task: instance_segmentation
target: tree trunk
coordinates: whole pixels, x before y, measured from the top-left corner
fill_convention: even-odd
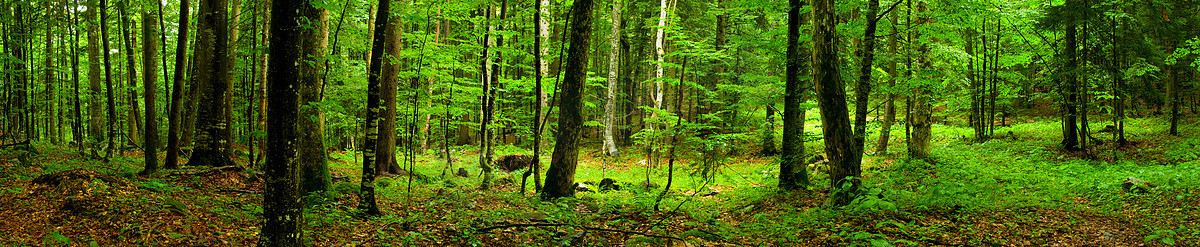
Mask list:
[[[223,108],[227,124],[226,128],[231,130],[235,122],[232,112],[233,108],[232,101],[235,96],[233,90],[236,79],[236,74],[237,68],[236,64],[238,60],[238,43],[240,36],[241,1],[236,0],[230,5],[229,21],[228,44],[226,71],[222,74],[226,76],[225,81],[229,84],[225,88],[224,95]],[[231,134],[225,136],[227,143],[234,143],[233,131],[227,131]]]
[[[91,140],[97,144],[102,143],[105,139],[105,130],[103,129],[105,120],[102,109],[103,105],[101,102],[103,90],[101,87],[101,67],[102,63],[100,50],[101,50],[99,21],[97,16],[100,9],[97,0],[89,0],[89,7],[85,15],[85,21],[89,23],[86,31],[88,35],[88,45],[87,49],[89,64],[89,70],[88,74],[89,84],[88,111],[90,116],[88,124],[88,135]]]
[[[158,118],[156,105],[157,93],[157,62],[159,49],[158,45],[159,39],[157,39],[159,28],[158,13],[154,13],[161,2],[154,0],[146,0],[143,4],[142,26],[143,56],[143,79],[145,106],[145,135],[143,148],[144,152],[145,168],[140,174],[147,175],[154,174],[158,169],[158,158],[157,154],[159,142],[158,135]],[[155,8],[145,8],[151,5]]]
[[[390,18],[384,29],[384,53],[385,61],[382,65],[382,75],[380,87],[380,99],[383,106],[380,117],[378,146],[376,150],[376,171],[380,174],[400,174],[402,170],[397,162],[396,149],[397,86],[402,61],[400,61],[402,42],[400,28],[404,20],[400,18]]]
[[[788,39],[786,73],[786,85],[784,101],[784,124],[780,166],[779,187],[786,190],[806,189],[811,184],[804,163],[804,128],[805,110],[801,105],[805,99],[805,88],[801,84],[800,76],[804,67],[803,57],[811,52],[802,48],[799,40],[801,27],[808,19],[806,15],[801,15],[801,10],[805,4],[804,0],[790,0],[788,16]],[[773,136],[774,130],[770,129],[767,133]],[[768,105],[768,112],[772,111],[772,107]]]
[[[568,50],[568,56],[565,67],[566,74],[562,86],[559,116],[560,121],[557,129],[555,146],[547,175],[545,187],[542,193],[542,198],[573,197],[575,191],[574,180],[575,171],[578,159],[578,145],[583,124],[582,108],[585,77],[592,31],[590,27],[593,21],[591,13],[595,2],[591,0],[576,1],[572,7],[571,34],[569,40],[572,45]]]
[[[491,133],[489,128],[494,110],[492,107],[493,98],[493,73],[498,73],[490,67],[491,59],[491,55],[489,52],[489,48],[492,30],[491,19],[493,11],[490,5],[484,11],[484,35],[481,41],[483,47],[480,62],[480,76],[482,89],[482,93],[480,105],[480,125],[478,133],[480,142],[479,159],[479,164],[483,174],[483,179],[480,186],[480,190],[485,190],[490,189],[490,184],[492,177],[492,158],[490,154],[492,141],[490,137]]]
[[[1181,81],[1179,73],[1177,67],[1180,66],[1169,65],[1168,72],[1168,80],[1170,80],[1170,98],[1171,112],[1169,134],[1173,136],[1179,136],[1180,134],[1178,128],[1181,115],[1180,106],[1183,102],[1180,96],[1180,91],[1182,91],[1180,80]]]
[[[168,169],[173,169],[177,168],[178,160],[178,155],[180,151],[180,140],[179,136],[181,121],[181,110],[184,75],[187,66],[187,52],[189,16],[189,0],[181,0],[180,5],[178,27],[179,33],[176,44],[175,61],[175,67],[173,73],[173,83],[171,96],[169,117],[168,144],[164,167]]]
[[[131,29],[135,28],[130,22],[126,9],[132,8],[126,2],[130,0],[124,0],[118,3],[118,8],[120,16],[119,21],[123,38],[124,50],[121,52],[125,54],[126,60],[126,69],[124,72],[127,77],[127,85],[129,89],[129,103],[130,107],[126,114],[128,129],[125,138],[128,138],[129,143],[140,143],[140,133],[142,128],[138,120],[139,116],[137,98],[136,84],[137,77],[135,53],[133,44],[135,41]],[[121,141],[123,147],[126,141]]]
[[[200,5],[198,35],[196,70],[195,76],[199,89],[200,98],[197,102],[202,102],[206,107],[199,107],[196,117],[195,149],[188,163],[189,166],[227,166],[236,164],[229,158],[229,145],[228,141],[230,133],[224,107],[225,95],[226,90],[229,86],[228,78],[225,73],[228,69],[228,24],[226,19],[227,13],[227,0],[202,0]]]
[[[667,0],[661,0],[660,2],[659,17],[657,27],[655,43],[654,50],[655,48],[657,62],[655,64],[655,83],[652,100],[656,109],[662,109],[663,92],[664,93],[662,82],[664,70],[663,67],[665,53],[664,49],[665,33],[664,33],[667,23],[667,13],[668,9],[667,4]]]
[[[891,136],[891,128],[895,121],[896,111],[894,102],[897,96],[892,91],[895,86],[895,79],[897,76],[897,59],[899,56],[897,52],[897,47],[898,33],[897,29],[898,21],[898,13],[891,13],[889,17],[892,24],[892,34],[888,39],[889,53],[893,54],[893,58],[888,62],[887,72],[889,77],[885,102],[885,113],[876,147],[876,153],[883,155],[887,155],[889,143]]]
[[[73,92],[74,99],[71,100],[74,108],[74,120],[72,126],[72,139],[75,143],[74,146],[82,150],[85,136],[84,135],[85,130],[82,123],[84,120],[82,116],[83,112],[81,106],[81,99],[79,80],[79,54],[77,45],[70,45]],[[79,34],[78,30],[79,26],[77,8],[71,8],[70,12],[72,36],[70,41],[74,44],[79,44]]]
[[[867,20],[867,25],[864,31],[861,49],[859,53],[861,57],[860,64],[860,74],[857,83],[855,93],[855,120],[853,142],[854,140],[855,149],[860,153],[855,156],[861,157],[862,153],[865,149],[866,130],[869,101],[869,97],[872,90],[872,75],[875,56],[875,38],[878,20],[876,16],[879,8],[879,0],[868,0],[866,16]]]
[[[100,0],[99,8],[100,12],[101,41],[103,46],[103,59],[105,79],[107,104],[108,136],[108,143],[105,156],[106,163],[110,160],[116,147],[114,140],[118,138],[116,132],[116,114],[114,90],[111,78],[111,65],[110,52],[107,31],[107,11],[103,11],[107,8],[107,0]]]
[[[617,78],[619,66],[620,32],[621,8],[621,4],[620,0],[616,0],[612,5],[611,32],[609,39],[610,48],[609,57],[608,83],[606,91],[606,102],[604,108],[604,141],[602,150],[604,154],[615,157],[619,155],[613,136],[613,132],[616,125],[616,96]]]
[[[375,178],[376,174],[375,165],[376,155],[375,151],[378,145],[379,115],[381,109],[379,92],[381,77],[381,65],[384,61],[383,59],[385,32],[385,27],[389,20],[390,8],[390,0],[379,0],[375,17],[370,60],[367,93],[366,135],[363,149],[364,153],[362,179],[360,190],[360,202],[358,208],[369,215],[377,215],[381,214],[375,198]]]
[[[298,131],[297,161],[300,171],[300,186],[302,195],[329,190],[332,184],[324,141],[325,133],[325,117],[322,110],[314,105],[322,101],[321,90],[323,82],[321,73],[324,69],[329,37],[329,13],[326,9],[314,7],[310,4],[303,4],[299,7],[304,15],[303,19],[313,23],[303,23],[298,31],[302,33],[300,46],[301,62],[299,78],[299,91],[300,117],[296,120]]]
[[[304,223],[300,192],[298,188],[298,151],[296,146],[301,136],[297,123],[300,119],[297,88],[304,77],[303,73],[312,74],[317,73],[305,71],[302,64],[306,64],[304,44],[313,37],[306,34],[313,28],[305,28],[306,21],[320,20],[319,12],[308,1],[291,1],[275,0],[273,5],[270,47],[270,56],[268,77],[269,109],[267,146],[265,167],[266,181],[264,185],[263,219],[265,219],[259,241],[259,245],[268,247],[283,246],[302,246],[305,240],[303,229]],[[215,77],[227,78],[223,72]]]
[[[911,130],[908,141],[908,153],[910,158],[919,159],[925,159],[929,157],[929,142],[932,135],[932,93],[927,86],[921,86],[913,89],[913,96],[910,97],[909,104],[910,112],[905,121],[909,123]],[[909,71],[927,69],[930,62],[927,57],[930,47],[926,44],[921,44],[917,49],[917,57],[918,61],[914,68]],[[924,3],[919,3],[917,12],[919,16],[917,22],[925,25],[927,18],[925,15],[926,7]],[[921,33],[910,26],[910,40],[920,40]],[[909,75],[911,79],[918,79],[910,72]]]
[[[1082,150],[1079,146],[1078,131],[1076,123],[1077,115],[1077,100],[1079,88],[1075,72],[1078,62],[1076,58],[1076,27],[1074,20],[1067,21],[1064,44],[1064,50],[1061,54],[1065,57],[1066,63],[1066,67],[1061,69],[1064,82],[1061,93],[1064,94],[1065,102],[1064,104],[1063,137],[1061,144],[1066,150],[1073,151]],[[1074,0],[1067,0],[1065,5],[1069,7],[1074,6]]]
[[[813,32],[813,70],[814,88],[818,94],[818,104],[821,114],[822,128],[825,144],[825,152],[830,161],[830,174],[831,188],[835,189],[830,195],[829,204],[837,206],[848,205],[856,194],[861,182],[859,178],[861,172],[860,163],[861,151],[855,143],[850,123],[843,83],[839,74],[836,30],[835,4],[833,0],[813,0],[814,25]]]

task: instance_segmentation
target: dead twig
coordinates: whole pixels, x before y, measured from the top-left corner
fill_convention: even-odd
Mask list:
[[[578,225],[559,223],[538,223],[528,224],[520,223],[518,224],[511,224],[492,226],[483,228],[476,230],[480,233],[485,233],[492,230],[519,227],[536,227],[559,226],[566,226],[578,228],[595,231],[610,232],[638,235],[649,237],[669,239],[683,241],[683,239],[677,237],[651,234],[640,232],[615,229],[601,228]]]

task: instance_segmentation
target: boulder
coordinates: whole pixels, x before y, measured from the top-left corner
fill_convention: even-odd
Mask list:
[[[512,172],[516,170],[523,169],[527,168],[532,166],[535,161],[532,156],[519,154],[513,155],[506,155],[499,158],[496,161],[497,166],[502,170],[506,172]]]
[[[1133,177],[1129,177],[1123,181],[1122,185],[1123,191],[1127,192],[1140,193],[1145,193],[1156,186],[1146,181],[1142,180]]]
[[[621,185],[617,184],[615,179],[609,178],[605,178],[600,182],[599,187],[600,191],[617,190],[621,190]]]
[[[575,187],[576,192],[593,192],[593,190],[587,185],[583,183],[577,183],[576,182]]]

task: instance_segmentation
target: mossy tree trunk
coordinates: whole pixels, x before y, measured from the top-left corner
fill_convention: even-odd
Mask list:
[[[573,197],[575,191],[574,178],[579,153],[578,144],[580,140],[584,120],[582,115],[583,95],[591,39],[593,18],[591,14],[594,4],[593,0],[581,0],[575,2],[571,10],[571,28],[569,40],[571,45],[568,50],[565,71],[565,77],[562,85],[559,115],[559,123],[556,134],[556,141],[542,196],[544,198]]]
[[[228,69],[228,51],[227,4],[227,0],[202,0],[200,4],[197,40],[196,72],[194,76],[199,87],[199,102],[203,102],[206,107],[199,107],[196,116],[195,148],[187,165],[192,166],[225,166],[236,165],[229,157],[228,150],[230,146],[228,142],[230,133],[224,107],[226,89],[229,85],[228,78],[225,73]]]

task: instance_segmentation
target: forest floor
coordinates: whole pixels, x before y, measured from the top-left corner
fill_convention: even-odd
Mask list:
[[[497,172],[496,187],[487,191],[478,190],[477,147],[454,147],[455,166],[467,169],[471,177],[439,177],[446,163],[433,152],[418,156],[415,171],[425,176],[380,177],[378,193],[383,217],[361,217],[354,211],[361,158],[342,152],[332,153],[333,192],[306,197],[306,237],[316,246],[533,246],[566,244],[576,246],[1086,246],[1196,246],[1200,241],[1200,137],[1194,123],[1185,124],[1182,137],[1166,136],[1166,120],[1149,118],[1131,120],[1127,128],[1132,145],[1114,150],[1109,133],[1094,134],[1104,142],[1084,152],[1065,152],[1058,147],[1059,123],[1045,118],[996,129],[997,138],[980,144],[969,140],[971,129],[952,126],[935,126],[932,162],[904,159],[902,136],[892,140],[892,155],[868,153],[863,165],[866,196],[843,208],[822,207],[830,182],[820,166],[815,166],[810,191],[785,192],[775,189],[778,166],[774,158],[751,156],[755,144],[727,143],[737,155],[716,155],[703,162],[696,150],[679,150],[683,158],[675,161],[675,177],[669,194],[656,203],[666,176],[666,159],[649,170],[637,148],[626,149],[624,159],[601,159],[594,144],[585,148],[576,181],[596,182],[613,177],[623,189],[603,192],[579,192],[576,198],[548,201],[520,192],[520,170],[510,173]],[[21,160],[19,151],[0,150],[0,246],[98,245],[103,246],[251,246],[257,242],[262,211],[261,180],[255,172],[186,167],[147,178],[134,175],[141,169],[141,153],[128,152],[107,164],[86,158],[64,147],[34,143],[40,154]],[[1150,182],[1154,188],[1125,191],[1121,183],[1130,177]],[[497,156],[528,151],[506,146],[497,149]],[[809,141],[806,150],[820,150],[820,141]],[[707,180],[700,175],[707,162],[711,174]]]

